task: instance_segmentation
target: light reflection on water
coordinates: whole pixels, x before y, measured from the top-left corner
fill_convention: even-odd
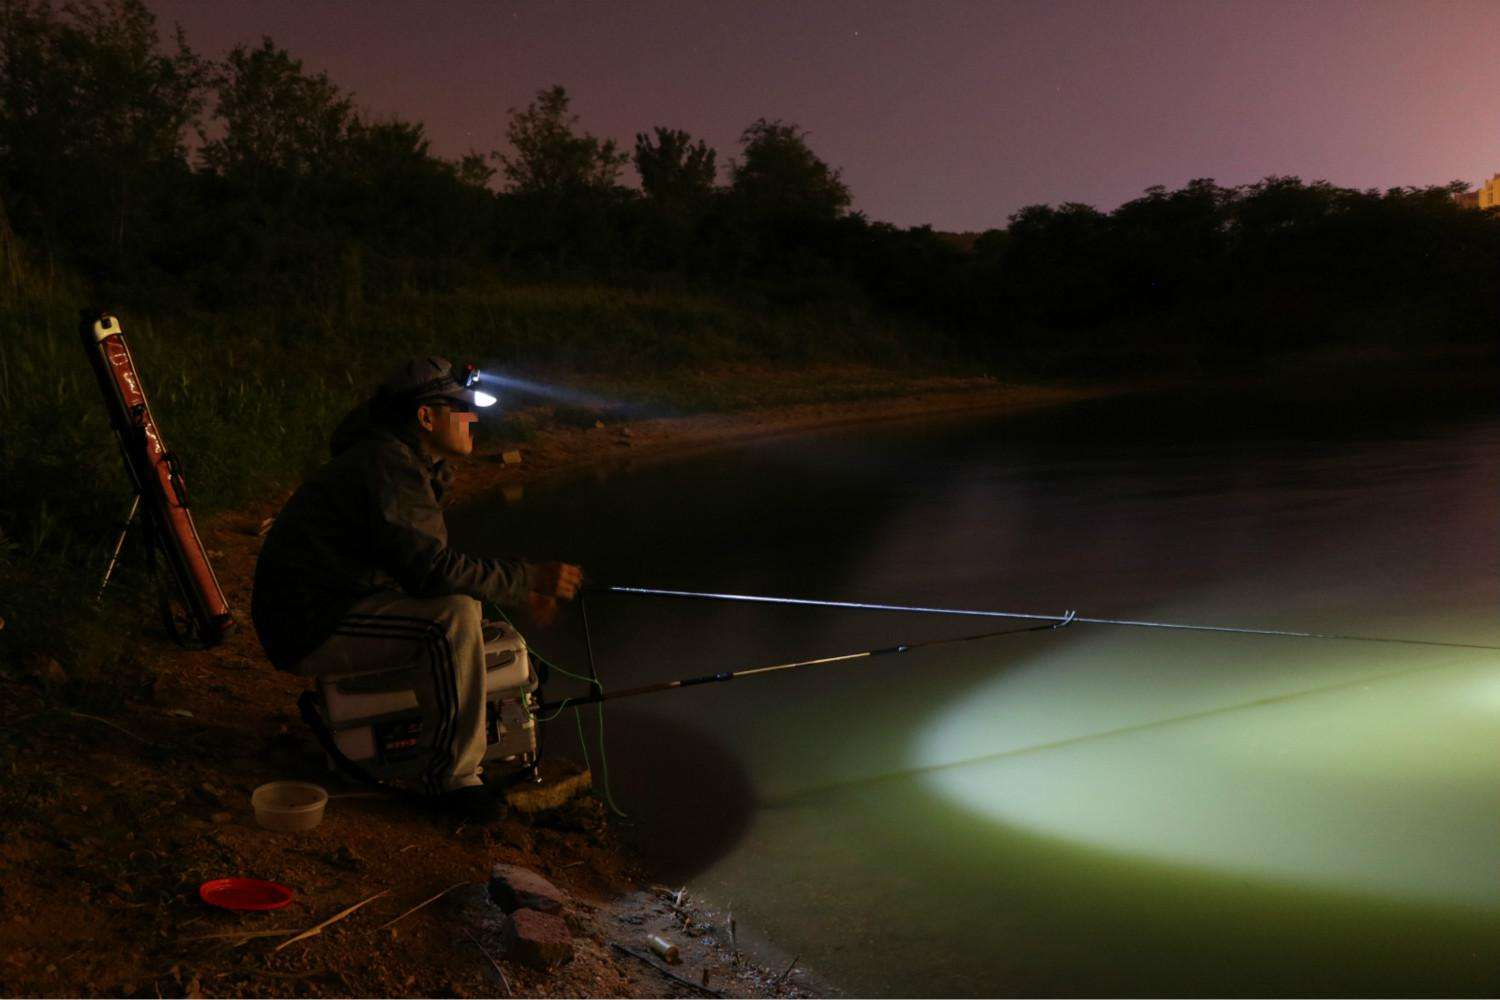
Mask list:
[[[685,691],[610,709],[611,761],[619,799],[642,819],[644,842],[668,870],[803,964],[858,993],[1494,993],[1500,961],[1487,958],[1500,922],[1500,653],[1079,627]],[[1130,617],[1500,644],[1500,546],[1493,526],[1500,434],[1491,406],[1369,427],[1355,416],[1328,422],[1313,403],[1281,400],[1276,421],[1255,399],[1211,402],[1261,422],[1192,423],[1204,401],[1132,401],[1002,423],[961,423],[825,435],[644,469],[608,482],[563,487],[504,511],[465,512],[454,519],[455,537],[481,538],[492,549],[573,556],[607,581],[695,589]],[[973,621],[608,599],[593,612],[602,675],[613,685],[978,631]],[[578,663],[577,643],[537,633],[538,646]],[[1062,746],[946,768],[953,762],[1061,742]],[[1229,712],[1216,710],[1324,687],[1326,691]]]

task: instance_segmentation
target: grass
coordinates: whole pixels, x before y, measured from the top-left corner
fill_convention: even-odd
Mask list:
[[[182,456],[194,511],[200,516],[265,498],[291,486],[326,458],[329,431],[397,362],[431,352],[542,380],[568,383],[649,411],[699,412],[881,392],[879,388],[837,384],[802,369],[852,364],[887,367],[892,385],[908,360],[907,337],[891,327],[814,310],[774,313],[745,307],[726,299],[678,291],[641,291],[589,285],[509,285],[497,281],[442,293],[398,292],[377,303],[340,295],[338,303],[285,304],[249,312],[142,315],[125,306],[117,310],[167,446]],[[9,623],[0,640],[15,653],[43,653],[61,660],[69,671],[103,669],[108,656],[87,647],[143,586],[111,588],[115,596],[100,610],[90,599],[130,496],[117,445],[77,331],[79,307],[89,301],[80,282],[38,272],[14,256],[0,260],[0,540],[0,613]],[[538,431],[537,418],[523,414],[508,417],[497,434],[503,441],[530,441]]]

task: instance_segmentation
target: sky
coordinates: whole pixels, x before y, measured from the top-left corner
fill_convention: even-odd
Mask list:
[[[965,0],[808,0],[741,3],[737,0],[442,0],[147,0],[167,31],[179,23],[195,51],[214,57],[266,35],[355,96],[358,108],[375,116],[423,121],[439,156],[504,149],[507,115],[553,83],[567,87],[581,130],[633,147],[635,134],[660,126],[684,129],[717,149],[723,181],[745,126],[762,117],[800,124],[813,151],[841,172],[859,210],[873,220],[958,232],[1000,227],[1023,205],[1075,201],[1109,210],[1156,184],[1174,187],[1204,176],[1232,186],[1284,174],[1364,189],[1481,181],[1500,171],[1500,133],[1489,111],[1500,92],[1500,3],[1319,0],[1307,3],[1155,0],[969,2]]]

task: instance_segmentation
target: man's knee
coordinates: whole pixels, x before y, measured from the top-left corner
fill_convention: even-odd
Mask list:
[[[437,599],[437,619],[442,621],[450,633],[480,632],[482,628],[482,604],[476,599],[466,595],[448,595]]]

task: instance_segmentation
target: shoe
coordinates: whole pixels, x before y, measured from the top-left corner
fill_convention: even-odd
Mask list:
[[[473,785],[451,790],[439,796],[438,801],[443,810],[469,823],[486,824],[496,822],[504,818],[506,810],[505,803],[499,799],[484,785]]]

